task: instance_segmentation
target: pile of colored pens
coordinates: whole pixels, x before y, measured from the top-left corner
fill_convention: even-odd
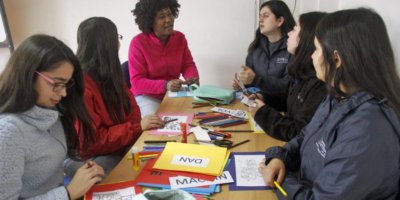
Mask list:
[[[222,128],[234,126],[242,124],[248,123],[248,121],[241,118],[233,117],[226,114],[220,113],[199,113],[194,116],[195,119],[200,119],[199,123],[203,125],[209,126],[220,127]]]

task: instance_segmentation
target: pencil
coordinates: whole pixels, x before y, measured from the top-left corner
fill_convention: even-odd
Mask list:
[[[217,131],[224,132],[254,132],[254,130],[224,130],[221,129]]]
[[[146,155],[139,155],[140,160],[141,159],[146,158],[153,158],[159,155],[160,154],[150,154]]]
[[[277,181],[274,181],[274,184],[277,188],[282,194],[283,196],[287,197],[287,194],[285,190],[279,185]]]
[[[220,126],[220,128],[224,128],[234,126],[244,124],[249,122],[247,121],[239,121],[237,122],[225,124]]]
[[[152,144],[163,143],[172,142],[176,142],[176,140],[147,140],[143,142],[146,144]]]
[[[174,118],[176,119],[172,119],[164,121],[164,124],[172,122],[178,120],[178,118]]]
[[[233,148],[248,142],[251,140],[248,139],[246,140],[245,140],[241,142],[235,144],[228,148],[229,149]]]

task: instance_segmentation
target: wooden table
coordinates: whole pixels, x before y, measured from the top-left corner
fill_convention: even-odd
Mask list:
[[[244,152],[263,151],[267,148],[272,146],[283,145],[284,142],[274,139],[265,134],[245,133],[232,133],[232,137],[231,140],[236,143],[250,138],[250,142],[231,149],[232,152]],[[228,185],[222,185],[222,192],[212,195],[212,199],[219,200],[217,199],[242,200],[244,199],[249,200],[264,199],[273,200],[277,198],[274,192],[270,190],[254,191],[229,191]],[[171,98],[165,97],[157,113],[193,113],[209,111],[211,107],[205,107],[193,109],[191,104],[193,99],[189,97],[185,98]],[[131,180],[135,180],[140,171],[135,172],[132,167],[132,160],[128,159],[128,153],[121,161],[101,183],[101,184],[112,183]],[[157,135],[150,135],[146,130],[140,137],[135,144],[141,150],[145,140],[161,140],[174,139],[180,142],[181,136],[176,136],[172,137]],[[232,105],[220,106],[226,108],[248,110],[245,106],[238,101],[234,101]],[[248,124],[241,125],[235,126],[226,129],[248,130],[251,126]],[[188,136],[188,143],[194,143],[194,136],[192,134]],[[143,162],[141,168],[142,168],[144,164]]]

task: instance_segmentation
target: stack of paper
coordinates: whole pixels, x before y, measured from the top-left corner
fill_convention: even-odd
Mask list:
[[[226,148],[211,146],[207,146],[192,144],[169,142],[166,146],[160,157],[157,161],[154,166],[155,169],[160,169],[178,171],[191,172],[210,175],[217,176],[221,175],[227,161],[229,157],[230,152]]]
[[[228,171],[223,171],[227,164],[228,163],[229,153],[226,148],[205,146],[194,144],[190,144],[169,142],[159,157],[148,161],[139,175],[136,180],[138,185],[150,187],[154,187],[168,189],[181,189],[194,194],[209,195],[220,191],[220,184],[230,183],[234,181]]]

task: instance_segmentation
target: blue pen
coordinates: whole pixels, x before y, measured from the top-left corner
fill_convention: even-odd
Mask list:
[[[210,139],[213,140],[222,140],[225,138],[222,136],[209,135]]]
[[[162,146],[143,146],[143,149],[163,149],[166,147]]]

